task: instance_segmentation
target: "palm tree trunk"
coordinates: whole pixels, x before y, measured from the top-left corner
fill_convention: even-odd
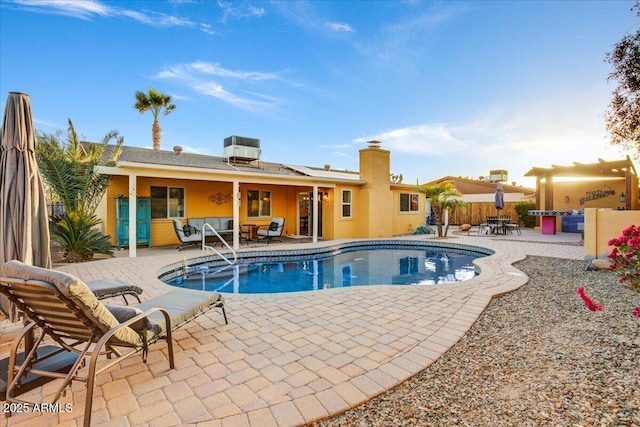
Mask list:
[[[158,120],[156,118],[153,123],[152,131],[153,147],[154,150],[160,150],[161,146],[161,128]]]
[[[432,207],[433,211],[435,215],[436,222],[437,234],[438,237],[442,237],[442,218],[443,210],[440,204],[438,203],[434,203]]]

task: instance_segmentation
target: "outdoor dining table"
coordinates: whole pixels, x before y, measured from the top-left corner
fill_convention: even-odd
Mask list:
[[[507,226],[510,222],[510,217],[506,216],[488,216],[487,221],[488,231],[492,234],[502,235],[506,235],[507,231]]]

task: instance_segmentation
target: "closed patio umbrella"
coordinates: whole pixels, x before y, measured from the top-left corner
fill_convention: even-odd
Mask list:
[[[29,97],[24,93],[10,92],[7,99],[4,117],[1,129],[0,162],[0,265],[10,260],[19,260],[27,264],[51,269],[50,239],[48,215],[44,188],[35,157],[35,134]],[[17,320],[16,310],[4,296],[0,295],[0,307],[9,317],[11,321]]]
[[[504,194],[503,190],[502,185],[501,183],[498,183],[496,187],[495,200],[495,206],[499,213],[500,210],[504,208]]]

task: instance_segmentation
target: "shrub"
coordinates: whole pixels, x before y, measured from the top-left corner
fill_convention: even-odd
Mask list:
[[[98,253],[112,256],[114,247],[111,243],[108,236],[103,235],[101,232],[93,227],[101,222],[95,218],[76,212],[70,212],[66,215],[52,218],[50,226],[51,237],[59,243],[64,252],[63,260],[68,263],[82,262],[92,259],[94,254]]]
[[[608,257],[614,262],[613,267],[616,271],[621,283],[629,289],[640,293],[640,226],[632,225],[622,231],[622,236],[612,239],[607,244],[614,247]]]
[[[522,202],[515,205],[515,210],[517,214],[520,219],[522,228],[523,227],[531,228],[535,227],[535,217],[528,214],[528,210],[535,210],[536,206],[534,202]]]

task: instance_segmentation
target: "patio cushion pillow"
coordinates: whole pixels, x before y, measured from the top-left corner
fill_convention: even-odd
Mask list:
[[[197,231],[195,227],[189,225],[185,225],[183,228],[184,235],[187,237],[191,235],[191,234],[195,234]]]
[[[279,224],[277,222],[273,221],[270,223],[269,230],[272,231],[276,231],[278,230]]]

